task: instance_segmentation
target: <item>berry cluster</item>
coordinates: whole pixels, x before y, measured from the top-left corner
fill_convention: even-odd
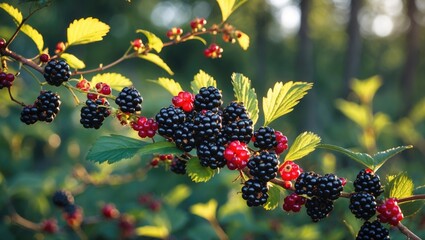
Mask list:
[[[8,73],[1,71],[0,72],[0,89],[5,88],[10,88],[12,85],[15,79],[15,75],[11,74],[13,73]]]
[[[283,209],[288,212],[292,211],[295,212],[299,212],[304,204],[306,203],[306,198],[303,197],[295,193],[291,193],[291,194],[285,197],[284,200]]]
[[[171,29],[167,31],[166,36],[171,40],[180,41],[181,37],[182,33],[183,35],[183,30],[180,28],[175,27],[171,28]]]
[[[304,195],[310,198],[306,202],[307,214],[311,217],[314,222],[316,222],[326,217],[333,209],[333,201],[338,199],[343,189],[343,185],[342,180],[333,174],[327,174],[322,176],[314,172],[304,172],[299,175],[296,181],[295,186],[295,193],[299,195]]]
[[[120,110],[125,113],[133,113],[138,112],[142,110],[142,106],[141,105],[143,101],[143,99],[138,90],[133,87],[124,87],[118,95],[116,99],[115,98],[115,103],[118,105]]]
[[[222,57],[223,49],[218,45],[214,43],[211,43],[208,48],[204,50],[204,55],[205,57],[214,59],[216,58],[220,58]]]
[[[382,205],[378,206],[377,210],[379,214],[378,216],[377,216],[380,222],[384,223],[388,223],[394,226],[397,226],[398,224],[404,217],[398,204],[397,199],[393,198],[388,198]]]
[[[91,128],[98,129],[103,125],[103,121],[110,115],[109,103],[108,102],[105,98],[100,98],[95,100],[87,99],[85,104],[86,105],[81,108],[80,118],[80,122],[83,126],[85,128]]]
[[[21,114],[20,120],[28,125],[36,123],[38,121],[44,121],[49,123],[53,121],[59,112],[61,103],[59,95],[50,91],[41,91],[39,95],[33,105],[28,105],[23,107]]]
[[[137,120],[131,123],[131,128],[132,126],[133,130],[138,131],[138,135],[142,138],[146,138],[147,137],[152,138],[155,136],[156,132],[158,129],[158,125],[155,121],[154,119],[150,118],[149,119],[143,116],[139,117],[138,116]]]
[[[63,60],[51,59],[47,64],[44,69],[44,77],[48,84],[55,86],[59,86],[64,82],[68,81],[70,77],[71,73],[70,68],[67,62]]]

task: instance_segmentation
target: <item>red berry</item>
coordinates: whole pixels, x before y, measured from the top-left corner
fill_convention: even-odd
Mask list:
[[[175,107],[179,107],[183,109],[186,112],[190,112],[193,110],[194,106],[194,96],[192,93],[184,91],[182,91],[176,96],[172,98],[172,102]]]
[[[288,181],[289,181],[297,179],[300,174],[301,174],[302,170],[297,164],[292,161],[285,161],[279,168],[279,172],[283,180]]]
[[[304,205],[306,201],[306,198],[303,197],[296,194],[297,193],[293,193],[285,197],[283,206],[282,206],[284,210],[288,212],[292,211],[295,212],[299,212],[301,209],[302,205]]]
[[[121,231],[122,238],[128,238],[132,236],[134,232],[135,225],[135,221],[134,218],[128,215],[123,215],[119,220],[118,225]]]
[[[100,97],[96,94],[92,93],[87,93],[87,98],[94,101],[98,99]]]
[[[82,209],[78,206],[72,204],[65,207],[63,215],[63,217],[67,224],[71,227],[76,227],[80,226],[83,220],[83,213]]]
[[[57,224],[57,220],[55,219],[50,219],[43,221],[41,224],[41,230],[44,232],[53,234],[54,233],[58,232],[59,228]]]
[[[155,136],[157,129],[158,131],[158,124],[153,118],[149,118],[149,119],[143,116],[142,117],[138,117],[137,121],[133,122],[132,123],[131,125],[134,130],[138,131],[138,135],[142,138],[146,138],[147,137],[151,138]]]
[[[173,160],[174,156],[173,154],[161,154],[158,156],[160,160],[164,161],[169,160]]]
[[[6,45],[6,40],[2,38],[0,38],[0,49],[5,47]]]
[[[180,28],[179,28],[174,27],[169,30],[168,30],[166,34],[167,36],[170,40],[174,40],[179,41],[182,34],[183,34],[183,30]]]
[[[204,25],[205,26],[207,22],[204,18],[196,18],[194,19],[190,22],[190,26],[191,26],[193,32],[201,31],[205,31]]]
[[[63,42],[59,42],[56,44],[55,53],[60,53],[64,51],[66,46],[65,47],[65,43]]]
[[[403,214],[398,204],[397,199],[393,198],[388,198],[384,203],[379,206],[378,206],[377,210],[379,214],[378,217],[379,221],[383,223],[388,223],[394,226],[397,226],[400,221],[404,218]]]
[[[76,85],[76,87],[86,92],[90,89],[91,85],[90,87],[90,82],[85,79],[81,79]]]
[[[152,200],[154,201],[151,201],[149,205],[149,209],[154,212],[158,212],[161,208],[161,202],[157,200]]]
[[[105,204],[102,208],[102,210],[101,210],[104,217],[108,219],[113,219],[118,218],[120,213],[119,212],[116,208],[114,204]]]
[[[130,43],[132,44],[134,50],[136,50],[136,51],[143,47],[143,43],[141,39],[136,39]]]
[[[216,58],[221,58],[222,56],[223,49],[217,45],[218,44],[213,43],[205,50],[204,51],[204,55],[207,57],[215,59]]]
[[[110,95],[112,91],[111,87],[107,84],[105,83],[100,91],[100,93],[106,95]]]
[[[15,76],[11,73],[8,73],[6,76],[5,80],[9,82],[13,82],[15,80]]]
[[[237,169],[241,170],[246,167],[248,161],[250,156],[250,153],[245,143],[238,141],[232,141],[225,150],[224,153],[224,157],[227,161],[227,165],[230,170],[234,170]]]
[[[290,181],[284,181],[283,184],[283,188],[287,189],[291,189],[293,187],[293,183]]]
[[[49,61],[50,60],[50,56],[48,54],[42,53],[44,54],[41,54],[39,58],[41,62],[45,63]]]
[[[158,166],[160,161],[158,157],[155,157],[151,160],[150,164],[153,168],[154,167]]]
[[[348,181],[344,178],[340,177],[339,179],[341,180],[342,186],[345,186],[347,182]]]
[[[149,194],[144,194],[140,196],[139,199],[138,198],[140,204],[145,205],[149,203],[153,200],[152,196]]]
[[[275,147],[275,151],[278,155],[280,154],[288,148],[288,141],[286,136],[284,135],[279,131],[275,131],[276,140],[277,142],[277,146]]]

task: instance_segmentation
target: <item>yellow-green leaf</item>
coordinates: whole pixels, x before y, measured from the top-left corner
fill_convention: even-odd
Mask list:
[[[408,197],[412,195],[414,190],[414,186],[413,182],[409,177],[406,172],[403,172],[392,178],[388,183],[386,187],[386,189],[388,192],[388,197],[395,198],[401,198]]]
[[[301,158],[307,155],[316,149],[317,145],[319,144],[321,140],[319,136],[311,132],[304,132],[299,135],[291,145],[291,147],[285,157],[285,161],[289,161],[287,160],[293,161]]]
[[[206,203],[199,203],[191,206],[190,208],[190,212],[195,215],[199,216],[209,221],[213,221],[216,217],[216,213],[218,204],[216,200],[215,199],[211,199]]]
[[[22,22],[23,18],[22,13],[16,8],[6,3],[0,3],[0,8],[6,11],[14,20],[17,25],[18,25]]]
[[[265,120],[265,126],[266,126],[276,119],[292,111],[294,106],[298,104],[299,102],[307,92],[308,90],[312,88],[313,84],[304,82],[296,82],[290,81],[284,84],[282,82],[278,82],[274,85],[273,89],[268,89],[267,97],[263,97],[263,108]]]
[[[109,84],[111,88],[120,91],[125,87],[128,87],[132,85],[132,84],[131,80],[124,76],[118,73],[101,73],[103,74],[98,74],[93,77],[91,81],[91,85],[94,86],[98,83],[101,82]]]
[[[183,90],[179,83],[172,79],[166,78],[160,78],[157,80],[148,80],[161,86],[169,92],[170,92],[172,96],[177,96],[179,92],[183,91]]]
[[[163,44],[162,40],[159,38],[154,34],[148,31],[142,29],[138,29],[137,31],[136,29],[136,33],[140,33],[144,34],[147,38],[149,47],[153,49],[159,53],[162,50]]]
[[[74,45],[85,44],[103,40],[101,39],[108,33],[110,29],[109,25],[102,22],[98,19],[90,17],[87,18],[83,18],[78,20],[74,20],[69,26],[67,30],[67,40],[69,46]]]
[[[165,239],[167,238],[169,234],[169,230],[164,226],[144,226],[136,228],[136,231],[135,231],[138,236],[143,236],[152,238]]]
[[[345,100],[340,99],[336,101],[336,107],[348,118],[363,128],[366,128],[368,124],[368,110],[366,106],[364,105],[360,105],[356,103],[347,101]]]
[[[198,183],[201,182],[206,182],[210,180],[215,174],[216,171],[208,167],[203,167],[200,163],[200,162],[199,158],[195,157],[189,160],[187,164],[186,169],[188,175],[191,179],[193,181]]]
[[[243,50],[247,50],[249,46],[250,42],[250,39],[248,35],[240,31],[237,33],[241,35],[237,37],[237,40],[239,44]]]
[[[21,28],[21,31],[33,40],[36,45],[37,48],[40,53],[43,51],[44,43],[43,36],[35,29],[29,25],[25,24],[23,24]]]
[[[280,187],[278,187],[274,184],[268,184],[269,189],[268,192],[267,192],[269,196],[266,203],[264,204],[263,208],[266,210],[272,210],[278,207],[280,199]]]
[[[200,69],[199,73],[194,76],[194,80],[191,83],[191,88],[194,93],[198,93],[199,91],[202,87],[208,87],[210,86],[217,87],[217,84],[214,78],[208,74],[201,70]]]
[[[257,96],[254,88],[251,88],[251,82],[248,78],[243,75],[239,73],[234,73],[231,78],[232,78],[232,84],[236,99],[239,102],[243,102],[243,103],[247,110],[253,122],[254,126],[257,120],[258,120],[259,112]]]
[[[217,2],[221,11],[222,15],[222,20],[223,22],[226,21],[229,16],[239,7],[248,0],[217,0]]]
[[[85,68],[85,63],[79,59],[74,55],[67,53],[62,53],[60,57],[67,61],[71,68],[77,69],[81,69]]]
[[[138,57],[149,61],[157,65],[165,70],[171,75],[173,75],[174,74],[172,70],[170,68],[158,55],[152,53],[148,53],[146,54],[139,54]]]
[[[353,90],[359,97],[363,103],[370,103],[372,100],[377,91],[382,84],[382,79],[378,76],[374,76],[364,80],[354,79],[351,83],[351,87]]]

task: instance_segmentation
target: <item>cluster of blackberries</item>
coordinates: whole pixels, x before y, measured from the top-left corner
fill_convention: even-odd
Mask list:
[[[186,174],[186,169],[187,161],[190,159],[185,155],[184,154],[180,156],[174,156],[174,157],[171,162],[170,166],[170,170],[175,173],[178,174]]]
[[[64,220],[66,221],[69,226],[74,227],[79,226],[81,223],[83,219],[82,209],[77,205],[74,202],[74,198],[70,192],[63,190],[58,190],[53,194],[52,199],[53,204],[58,207],[62,209],[63,213]]]
[[[104,119],[110,115],[109,102],[105,99],[107,98],[100,98],[95,100],[87,99],[85,104],[86,105],[81,108],[80,117],[80,122],[83,126],[85,128],[91,128],[98,129],[102,126]]]
[[[44,77],[48,84],[55,86],[59,86],[64,82],[68,81],[71,75],[70,67],[69,66],[67,62],[63,60],[51,59],[47,64],[44,69]]]
[[[133,87],[124,87],[118,95],[116,99],[115,98],[115,103],[118,105],[120,110],[125,113],[133,113],[138,112],[142,110],[142,105],[143,99],[139,91]]]
[[[41,91],[39,95],[33,105],[28,105],[23,107],[21,114],[20,120],[28,125],[36,123],[38,121],[52,122],[60,110],[60,105],[61,103],[59,95],[50,91]]]
[[[7,88],[12,86],[13,82],[15,79],[15,75],[11,74],[13,73],[8,73],[1,71],[0,72],[0,89],[1,89],[5,87]]]
[[[333,174],[327,174],[322,176],[314,172],[304,172],[300,174],[295,183],[295,193],[299,195],[304,195],[310,198],[306,202],[307,213],[311,218],[315,222],[316,222],[326,217],[333,209],[333,201],[338,199],[343,189],[343,184],[342,180]]]

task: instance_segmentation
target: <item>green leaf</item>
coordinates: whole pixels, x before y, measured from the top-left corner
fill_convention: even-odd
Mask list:
[[[145,54],[139,54],[138,57],[149,61],[153,63],[167,71],[170,75],[172,75],[174,74],[172,70],[170,68],[158,55],[151,53],[147,53]]]
[[[217,2],[221,11],[222,15],[222,22],[225,22],[230,15],[239,7],[248,0],[217,0]]]
[[[201,88],[204,87],[208,87],[210,86],[217,87],[217,84],[214,78],[208,74],[201,70],[200,69],[199,73],[194,76],[194,80],[191,83],[191,88],[193,92],[194,93],[198,93]]]
[[[6,11],[14,20],[17,25],[18,25],[22,22],[23,18],[22,13],[16,8],[6,3],[0,3],[0,8]]]
[[[424,201],[410,201],[408,202],[403,202],[399,204],[401,210],[404,216],[404,218],[414,215],[420,211],[424,205],[425,204]]]
[[[144,34],[147,38],[148,42],[150,48],[154,49],[156,52],[160,53],[163,47],[163,43],[161,39],[159,38],[154,34],[148,31],[140,29],[136,30],[136,33],[140,33]]]
[[[79,59],[74,55],[66,53],[62,53],[60,57],[67,61],[71,68],[77,69],[81,69],[85,68],[85,63]]]
[[[217,207],[218,205],[217,201],[215,199],[211,199],[206,203],[201,203],[195,204],[190,207],[190,212],[193,214],[203,218],[209,221],[214,221],[216,218]]]
[[[109,84],[110,87],[115,90],[120,91],[125,87],[128,87],[132,85],[132,84],[131,80],[124,76],[118,73],[101,73],[103,74],[98,74],[93,77],[91,81],[91,85],[94,86],[98,83],[101,82]]]
[[[272,210],[278,207],[280,199],[280,188],[274,184],[270,184],[272,183],[268,184],[269,189],[267,193],[268,193],[269,197],[268,197],[267,201],[263,207],[264,209],[268,210]]]
[[[251,88],[251,82],[248,78],[243,75],[239,73],[233,73],[231,79],[232,77],[232,83],[235,96],[238,102],[242,102],[246,108],[253,122],[254,126],[257,120],[258,120],[259,112],[257,96],[254,88]]]
[[[67,40],[69,46],[73,45],[86,44],[102,40],[104,36],[108,33],[110,29],[109,25],[102,22],[98,19],[90,17],[84,18],[78,20],[74,20],[69,26],[67,30]]]
[[[267,96],[263,98],[263,108],[265,120],[265,127],[269,124],[274,120],[292,111],[294,106],[298,104],[299,102],[307,92],[308,90],[312,88],[313,84],[304,82],[293,82],[291,81],[284,84],[282,82],[278,82],[274,85],[273,89],[269,89]]]
[[[320,148],[334,151],[339,152],[347,156],[361,164],[373,170],[374,166],[374,159],[370,155],[366,153],[361,153],[355,152],[335,145],[325,144],[319,144],[316,148]]]
[[[157,84],[161,86],[166,90],[171,93],[172,96],[176,96],[183,90],[179,83],[172,79],[166,78],[160,78],[157,80],[147,80],[149,81]]]
[[[29,25],[25,24],[23,24],[21,28],[21,31],[34,41],[38,50],[41,53],[43,51],[44,43],[43,36],[35,29]]]
[[[165,239],[169,236],[169,230],[164,226],[147,226],[149,225],[145,226],[137,227],[135,231],[137,236],[143,236],[152,238]]]
[[[132,138],[127,137],[119,135],[112,135],[108,136],[103,136],[98,139],[91,148],[86,156],[86,160],[101,163],[106,162],[110,163],[114,163],[120,161],[124,159],[130,159],[135,156],[141,147],[148,144],[148,143]]]
[[[305,156],[314,151],[322,139],[317,135],[311,132],[304,132],[299,135],[295,140],[285,157],[285,161],[289,161],[287,160],[293,161],[301,158]]]
[[[193,181],[198,183],[199,182],[206,182],[210,180],[215,174],[216,171],[215,171],[208,167],[203,167],[200,163],[200,162],[199,158],[195,157],[189,160],[187,164],[186,169],[188,175],[191,179]]]
[[[170,142],[162,141],[163,142],[158,142],[146,144],[141,147],[138,152],[139,155],[146,155],[158,153],[161,154],[174,154],[179,155],[183,154],[183,151],[177,148],[176,148],[175,144]]]
[[[238,31],[238,34],[240,34],[237,38],[237,40],[240,46],[243,50],[247,50],[249,46],[250,42],[250,39],[248,35],[240,31]]]
[[[408,197],[412,195],[414,190],[414,186],[413,182],[409,177],[406,172],[403,172],[398,174],[398,175],[394,177],[390,177],[388,182],[385,187],[385,195],[390,198],[401,198]]]
[[[369,115],[367,106],[363,105],[360,105],[356,103],[343,100],[342,101],[341,99],[336,101],[336,107],[348,118],[363,128],[366,128],[368,124]]]
[[[374,167],[372,168],[375,172],[376,171],[388,160],[392,157],[403,151],[407,149],[413,148],[412,144],[407,146],[400,146],[376,153],[377,154],[373,155],[374,163]]]

